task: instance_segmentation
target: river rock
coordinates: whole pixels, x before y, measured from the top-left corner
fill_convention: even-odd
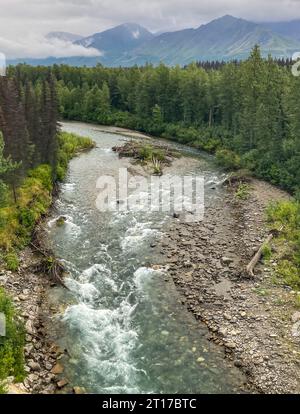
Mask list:
[[[56,375],[62,374],[64,370],[63,366],[59,363],[58,363],[52,368],[51,372]]]
[[[32,372],[33,371],[41,371],[41,367],[40,364],[34,361],[30,361],[28,364],[28,365]]]
[[[33,324],[31,320],[28,320],[25,325],[26,332],[31,335],[32,335],[36,332],[35,331]],[[31,338],[28,340],[31,341]]]
[[[293,323],[295,323],[299,321],[300,321],[300,312],[298,312],[300,311],[296,312],[292,315],[291,319]]]
[[[20,394],[28,394],[28,393],[24,385],[22,384],[10,384],[7,388],[7,394],[11,394],[15,395]]]
[[[46,362],[45,364],[45,368],[49,371],[51,371],[53,366],[52,365],[50,362]]]
[[[57,384],[58,388],[62,388],[69,384],[69,381],[68,380],[64,378],[64,379],[61,380],[57,382]]]
[[[221,259],[223,264],[226,265],[228,265],[232,263],[233,261],[233,259],[228,257],[224,257],[226,256],[222,257],[222,259]]]
[[[86,394],[86,391],[84,387],[75,386],[74,388],[73,386],[73,391],[74,393],[79,395],[80,394]]]
[[[291,332],[293,337],[298,338],[300,337],[300,321],[296,323],[292,326],[292,328]]]
[[[232,342],[226,342],[226,344],[225,344],[227,348],[231,349],[235,349],[236,348],[236,344]]]

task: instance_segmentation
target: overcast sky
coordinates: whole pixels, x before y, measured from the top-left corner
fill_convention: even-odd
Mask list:
[[[300,18],[300,0],[160,0],[0,0],[0,52],[6,53],[10,57],[24,57],[69,56],[81,54],[94,55],[98,53],[94,50],[87,51],[63,42],[51,42],[43,40],[43,36],[51,31],[66,31],[86,35],[101,31],[121,23],[130,22],[135,22],[145,26],[152,31],[173,30],[189,27],[197,27],[225,14],[229,14],[255,21],[269,21],[288,20]]]

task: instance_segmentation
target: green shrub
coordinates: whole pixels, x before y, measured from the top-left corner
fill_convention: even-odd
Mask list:
[[[45,189],[46,189],[50,192],[51,192],[53,187],[52,174],[51,168],[49,165],[43,164],[28,172],[28,177],[30,177],[40,181]]]
[[[149,145],[145,145],[138,149],[139,154],[139,158],[142,160],[151,160],[151,159],[153,156],[153,147]]]
[[[244,183],[240,183],[236,192],[235,195],[236,198],[241,200],[245,200],[249,198],[250,194],[250,187],[249,185]]]
[[[164,161],[166,157],[165,156],[165,152],[163,150],[159,149],[154,149],[153,151],[152,158],[153,158],[159,161]]]
[[[73,133],[61,132],[58,136],[59,149],[58,152],[58,161],[56,169],[56,177],[59,181],[63,181],[66,175],[69,162],[79,151],[92,148],[96,145],[90,138],[84,137],[79,136]]]
[[[277,248],[278,252],[277,256],[278,262],[277,271],[278,275],[282,277],[283,281],[288,285],[298,290],[300,289],[300,203],[296,201],[281,201],[270,205],[267,210],[267,216],[270,228],[278,231],[278,235],[276,239]]]
[[[6,268],[11,271],[17,271],[19,267],[19,260],[17,254],[13,251],[11,251],[4,256],[4,260],[6,265]]]
[[[266,243],[263,246],[262,251],[262,255],[265,261],[266,259],[266,261],[270,260],[270,259],[272,255],[272,250],[270,244]]]
[[[237,154],[230,150],[224,149],[218,149],[216,153],[216,159],[218,164],[226,169],[231,170],[236,170],[240,168],[241,166],[241,162],[240,158]]]
[[[268,221],[278,229],[283,226],[283,231],[286,233],[293,233],[293,236],[296,237],[300,227],[300,203],[291,201],[280,201],[282,202],[271,203],[267,210],[267,215]]]
[[[2,381],[9,376],[14,376],[17,382],[23,381],[25,376],[24,367],[24,356],[23,349],[25,342],[25,333],[23,325],[19,320],[11,300],[2,288],[0,288],[0,312],[4,314],[6,318],[6,337],[0,337],[0,381]],[[3,384],[1,390],[3,393]]]

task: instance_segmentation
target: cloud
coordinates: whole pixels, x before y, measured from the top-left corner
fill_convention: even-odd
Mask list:
[[[27,38],[17,41],[0,37],[0,50],[8,59],[19,58],[36,58],[59,57],[83,56],[87,57],[100,56],[103,54],[99,50],[91,48],[87,49],[82,46],[73,44],[69,42],[57,39],[47,39],[41,36],[36,35],[32,35]]]
[[[22,57],[33,52],[35,57],[39,52],[43,56],[51,54],[59,56],[66,52],[68,56],[79,53],[97,53],[75,49],[70,45],[49,44],[42,39],[48,32],[57,31],[66,31],[86,35],[101,31],[125,22],[135,22],[143,25],[153,31],[163,31],[180,29],[188,27],[197,27],[215,18],[228,14],[258,22],[263,21],[289,20],[300,18],[300,0],[238,0],[100,0],[0,0],[0,49],[5,48],[6,53],[12,54],[21,53]]]

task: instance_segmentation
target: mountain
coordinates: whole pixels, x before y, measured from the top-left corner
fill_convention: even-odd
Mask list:
[[[254,45],[259,44],[261,47],[262,55],[266,57],[270,54],[274,57],[281,58],[287,58],[292,56],[294,52],[300,51],[300,36],[298,41],[299,26],[295,22],[274,24],[274,23],[259,24],[227,15],[199,27],[154,35],[142,26],[134,23],[126,23],[113,28],[84,38],[77,39],[72,43],[88,48],[95,48],[102,52],[100,57],[90,57],[76,56],[68,58],[26,59],[19,59],[9,62],[13,64],[24,61],[33,65],[47,65],[63,63],[75,66],[93,66],[98,63],[108,66],[123,66],[142,65],[146,63],[158,64],[162,62],[168,65],[184,65],[194,61],[202,61],[244,59],[248,57]],[[52,32],[49,37],[70,41],[74,35],[62,32]]]
[[[222,60],[243,59],[248,57],[251,50],[255,44],[259,44],[263,55],[266,56],[271,53],[275,57],[289,57],[296,51],[300,50],[300,42],[290,38],[284,37],[261,25],[227,15],[211,22],[196,29],[188,29],[175,32],[166,33],[159,35],[140,47],[134,50],[129,59],[121,64],[125,65],[142,64],[147,62],[156,63],[162,61],[167,64],[171,65],[180,64],[187,64],[196,60],[204,61],[209,60]]]
[[[51,32],[46,35],[46,37],[49,41],[50,40],[56,39],[67,42],[71,42],[72,43],[78,41],[83,38],[83,36],[71,33],[65,32]]]
[[[295,40],[300,41],[300,20],[294,20],[292,21],[284,22],[264,23],[263,25],[271,30],[276,33],[283,36],[289,37]]]
[[[113,28],[90,36],[79,40],[73,43],[86,47],[98,49],[103,53],[103,62],[110,65],[114,63],[115,60],[122,60],[128,53],[144,44],[154,38],[154,35],[145,28],[135,23],[126,23]]]

